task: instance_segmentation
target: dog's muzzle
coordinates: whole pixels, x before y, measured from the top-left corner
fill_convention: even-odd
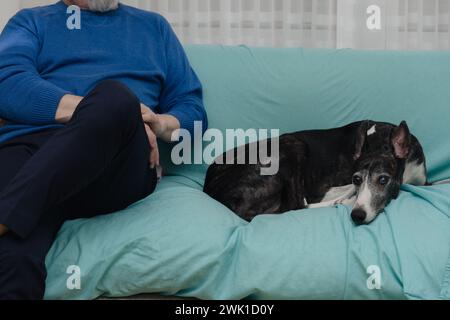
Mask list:
[[[351,217],[353,221],[356,225],[360,225],[364,224],[367,216],[367,214],[364,210],[360,209],[354,209],[351,214]]]

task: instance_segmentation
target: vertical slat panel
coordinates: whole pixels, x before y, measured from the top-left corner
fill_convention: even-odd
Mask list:
[[[229,0],[220,0],[220,38],[223,39],[222,43],[228,45],[232,44],[231,29],[231,25],[232,21],[231,16],[231,1]],[[217,39],[218,42],[220,42],[220,39]]]
[[[121,0],[125,4],[158,12],[165,16],[173,26],[176,33],[184,43],[244,44],[266,46],[286,46],[327,47],[331,48],[342,47],[366,48],[370,44],[360,32],[365,27],[356,23],[355,14],[365,14],[361,8],[373,2],[364,0]],[[384,42],[377,43],[377,47],[389,49],[409,50],[414,49],[450,50],[450,0],[386,0],[382,2],[374,0],[374,2],[383,3],[383,22]],[[0,29],[18,9],[53,3],[57,0],[1,0],[0,5]]]

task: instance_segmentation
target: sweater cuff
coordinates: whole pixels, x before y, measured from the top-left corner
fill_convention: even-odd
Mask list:
[[[56,122],[55,117],[57,108],[63,96],[70,93],[70,92],[49,84],[49,85],[42,88],[42,90],[36,98],[30,111],[29,116],[32,121],[37,124],[48,124]]]
[[[181,108],[176,107],[178,108],[173,109],[166,113],[166,114],[171,115],[178,119],[180,123],[180,128],[183,129],[187,130],[191,134],[192,138],[194,134],[194,122],[197,121],[202,123],[202,135],[206,130],[207,128],[207,124],[204,119],[200,118],[196,119],[198,118],[192,112],[197,113],[190,108],[186,108],[185,104]],[[187,109],[188,110],[183,110],[183,109]]]

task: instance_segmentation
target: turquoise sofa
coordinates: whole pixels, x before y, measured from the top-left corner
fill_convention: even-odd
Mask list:
[[[404,185],[401,193],[371,225],[355,227],[349,216],[349,208],[342,206],[294,211],[281,215],[262,215],[248,224],[201,191],[207,165],[173,165],[170,160],[170,145],[161,145],[165,175],[153,195],[120,212],[87,220],[70,221],[64,225],[47,257],[48,273],[46,299],[94,299],[101,296],[123,297],[144,293],[215,299],[450,299],[450,184],[419,187]],[[229,128],[279,128],[281,133],[316,128],[337,127],[362,118],[397,123],[404,119],[422,143],[426,154],[430,181],[450,179],[450,53],[261,48],[210,46],[188,46],[186,51],[203,84],[210,127],[222,130]],[[72,266],[80,271],[79,289],[70,284],[76,275]]]

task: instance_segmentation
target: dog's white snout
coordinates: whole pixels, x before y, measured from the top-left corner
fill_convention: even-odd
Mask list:
[[[369,223],[375,219],[376,215],[375,210],[371,207],[372,199],[372,193],[369,187],[367,180],[366,179],[360,188],[358,193],[356,201],[352,210],[352,220],[357,224],[365,224]]]

